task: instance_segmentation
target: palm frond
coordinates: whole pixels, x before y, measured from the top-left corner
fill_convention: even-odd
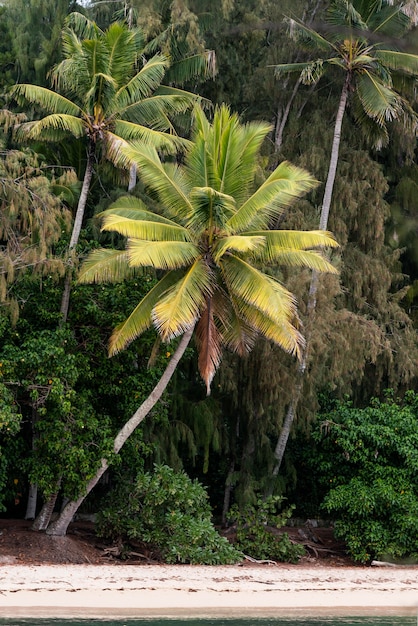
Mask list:
[[[199,250],[193,243],[185,241],[174,241],[172,240],[156,241],[133,239],[128,239],[127,249],[129,260],[129,264],[133,267],[152,267],[156,269],[175,269],[187,266],[194,262],[199,256]],[[165,226],[160,225],[161,228],[169,228]]]
[[[122,119],[143,125],[146,125],[154,129],[174,132],[174,126],[170,119],[192,108],[193,102],[185,95],[171,95],[156,94],[132,104],[124,108],[120,107],[117,101],[115,107]]]
[[[77,279],[79,283],[93,283],[120,282],[130,276],[134,275],[134,270],[128,265],[128,254],[126,250],[115,250],[102,248],[97,250],[92,251],[82,265]]]
[[[308,172],[287,162],[282,162],[268,178],[247,201],[243,203],[236,213],[228,222],[227,226],[230,233],[239,233],[251,229],[262,229],[266,228],[271,219],[281,214],[294,200],[315,187],[318,183]]]
[[[264,230],[260,231],[251,231],[242,233],[243,237],[263,236],[266,245],[254,253],[256,258],[266,263],[274,263],[280,260],[282,252],[291,250],[297,252],[319,247],[324,248],[334,248],[338,247],[338,243],[331,233],[322,230],[314,231],[273,230]]]
[[[72,11],[65,19],[65,24],[68,28],[73,30],[77,36],[81,39],[89,39],[94,38],[100,36],[103,32],[96,23],[89,19],[84,15],[78,12]]]
[[[51,113],[58,114],[76,116],[80,116],[82,112],[79,106],[70,100],[55,92],[46,88],[35,85],[27,84],[18,84],[11,88],[11,95],[21,104],[28,102],[36,104],[43,109]]]
[[[418,55],[410,54],[396,51],[380,49],[376,49],[374,53],[377,59],[392,70],[410,75],[416,77],[418,74]]]
[[[180,223],[190,214],[194,211],[189,197],[190,189],[183,171],[177,165],[168,163],[162,163],[155,149],[138,143],[134,143],[129,146],[121,150],[130,162],[134,163],[140,168],[142,181],[157,194],[164,207],[167,215]]]
[[[212,276],[207,265],[201,259],[197,259],[182,278],[163,295],[153,309],[153,322],[164,342],[181,334],[195,324],[205,307],[206,298],[211,295],[212,285]]]
[[[295,312],[295,300],[293,295],[275,279],[265,274],[252,266],[244,260],[230,254],[223,257],[219,264],[225,281],[228,287],[228,291],[238,297],[249,305],[262,312],[273,320],[279,321],[285,318],[291,318]]]
[[[57,114],[51,114],[37,121],[21,124],[17,129],[17,134],[32,139],[44,139],[48,141],[60,141],[62,138],[62,133],[67,132],[77,138],[85,136],[85,127],[82,119],[71,115]]]
[[[336,49],[332,42],[304,24],[294,19],[287,19],[290,36],[303,47],[307,50],[316,50],[328,53]]]
[[[214,78],[217,72],[216,65],[216,56],[213,50],[205,50],[205,51],[179,59],[181,60],[172,62],[166,74],[166,81],[169,83],[174,83],[180,85],[195,78],[207,79],[205,78]]]
[[[125,348],[135,339],[139,336],[152,325],[152,310],[166,291],[181,278],[180,272],[168,272],[144,297],[131,313],[126,320],[125,320],[115,328],[109,341],[109,353],[111,356],[119,352]]]
[[[242,236],[238,235],[234,236],[229,236],[218,239],[213,246],[213,257],[216,263],[229,251],[246,254],[258,251],[261,255],[261,249],[266,246],[266,237],[261,234],[257,234],[253,236]]]
[[[366,114],[380,125],[383,126],[387,121],[391,121],[399,117],[402,111],[402,100],[398,94],[388,87],[374,74],[365,69],[357,78],[357,94]]]
[[[213,310],[213,304],[211,298],[207,298],[207,305],[198,322],[195,329],[195,339],[198,351],[198,367],[200,374],[206,385],[207,395],[210,395],[210,386],[214,376],[220,364],[222,356],[222,339],[214,319]]]
[[[119,105],[122,110],[133,103],[145,98],[155,91],[160,84],[164,76],[165,71],[169,64],[168,59],[163,55],[157,54],[151,58],[139,72],[127,83],[118,90],[116,96]]]
[[[122,120],[116,120],[115,125],[115,135],[131,142],[141,142],[144,146],[148,146],[170,152],[186,148],[190,145],[189,141],[178,136],[154,130],[142,125],[136,124]]]
[[[194,187],[188,195],[193,206],[193,211],[187,218],[186,226],[193,232],[199,234],[208,229],[214,228],[223,229],[226,222],[230,216],[234,214],[235,206],[234,200],[231,196],[221,193],[210,187]]]
[[[252,328],[257,330],[260,334],[281,347],[286,352],[296,356],[300,358],[301,350],[304,344],[304,338],[295,326],[291,322],[289,318],[285,316],[278,320],[272,318],[263,312],[247,305],[242,303],[240,309],[241,314]]]
[[[319,252],[315,251],[310,251],[300,250],[298,251],[282,249],[282,251],[277,253],[276,259],[277,265],[292,267],[303,267],[320,272],[325,272],[333,274],[338,274],[338,270]]]
[[[411,19],[404,11],[404,2],[379,2],[375,4],[375,10],[371,11],[368,21],[369,30],[375,33],[385,35],[392,38],[402,38],[411,27]]]
[[[127,237],[149,241],[174,242],[185,242],[190,241],[190,235],[186,229],[173,223],[168,224],[158,220],[152,219],[148,221],[144,219],[130,219],[120,215],[112,214],[108,214],[105,219],[101,231],[111,231],[116,232]]]
[[[108,52],[108,60],[107,65],[109,74],[113,77],[118,88],[125,84],[131,78],[139,52],[138,41],[134,31],[128,30],[124,24],[119,22],[114,22],[109,26],[104,35],[104,39]]]

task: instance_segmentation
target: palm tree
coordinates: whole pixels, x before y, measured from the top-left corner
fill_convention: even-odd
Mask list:
[[[127,236],[127,245],[125,250],[100,249],[92,252],[83,265],[79,277],[80,282],[120,281],[138,268],[151,267],[165,273],[122,324],[115,329],[110,340],[110,355],[123,349],[153,324],[164,342],[183,335],[161,379],[151,394],[122,428],[114,440],[114,452],[118,453],[127,439],[160,398],[194,333],[199,355],[198,367],[209,393],[212,379],[220,363],[223,348],[227,347],[240,354],[248,353],[258,335],[264,336],[291,353],[299,354],[303,341],[297,325],[296,305],[292,294],[271,274],[267,274],[267,267],[281,264],[313,268],[318,271],[336,271],[315,247],[336,247],[336,241],[327,233],[320,231],[303,232],[267,229],[269,225],[291,202],[317,184],[307,172],[284,162],[254,191],[254,179],[260,147],[270,128],[263,123],[240,124],[238,118],[225,107],[215,111],[213,123],[209,123],[202,111],[195,111],[196,122],[192,146],[185,156],[184,165],[162,162],[156,150],[138,143],[122,150],[127,164],[136,163],[146,186],[159,200],[160,213],[152,213],[138,198],[122,198],[103,214],[103,229]],[[47,530],[51,534],[65,534],[69,522],[80,504],[109,466],[104,457],[98,470],[79,499],[68,504],[57,521]]]
[[[64,60],[51,72],[56,91],[29,84],[18,84],[12,90],[12,94],[21,104],[32,103],[49,113],[40,120],[24,123],[19,128],[20,137],[31,139],[59,142],[69,136],[86,140],[86,164],[82,186],[69,245],[70,254],[77,245],[82,225],[95,162],[98,157],[99,145],[105,158],[113,159],[125,141],[135,139],[161,149],[172,150],[185,144],[175,133],[172,117],[190,107],[198,99],[194,94],[161,85],[169,65],[169,58],[156,52],[147,62],[143,62],[142,55],[145,43],[141,31],[137,29],[130,30],[122,23],[114,23],[105,32],[79,13],[72,13],[63,32],[63,46]],[[68,313],[71,278],[71,259],[61,306],[62,319],[66,321]]]
[[[328,9],[324,26],[326,33],[321,34],[299,22],[291,21],[292,33],[303,44],[325,55],[320,58],[302,63],[283,64],[274,66],[277,75],[296,71],[304,84],[316,84],[327,70],[339,70],[342,80],[342,87],[335,121],[331,155],[322,204],[319,227],[322,231],[327,229],[335,178],[338,164],[342,125],[348,103],[350,103],[355,119],[361,126],[364,134],[379,148],[388,142],[387,122],[407,116],[415,123],[415,116],[407,101],[394,87],[395,83],[404,86],[408,83],[415,83],[418,75],[418,56],[398,51],[394,45],[411,27],[411,20],[404,12],[403,3],[390,0],[332,0]],[[276,463],[272,475],[278,474],[290,432],[302,392],[303,380],[308,361],[309,330],[299,365],[298,375],[293,395],[275,451]],[[318,282],[318,274],[314,271],[312,275],[308,298],[308,329],[315,311]]]

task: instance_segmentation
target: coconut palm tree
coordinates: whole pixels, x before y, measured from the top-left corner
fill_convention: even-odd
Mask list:
[[[336,247],[336,241],[326,232],[269,230],[268,225],[295,199],[315,186],[315,180],[305,171],[284,161],[256,190],[254,184],[260,147],[270,128],[264,123],[240,124],[237,116],[224,107],[216,110],[212,125],[201,110],[195,112],[196,122],[192,146],[185,156],[184,164],[162,162],[155,148],[138,143],[122,149],[127,166],[133,162],[138,166],[144,184],[159,200],[160,213],[152,213],[140,200],[131,197],[120,199],[102,215],[104,230],[116,232],[128,238],[125,250],[100,249],[92,252],[82,266],[78,281],[85,283],[121,280],[139,268],[149,267],[163,271],[162,277],[122,324],[116,328],[110,340],[110,354],[116,354],[153,324],[164,342],[183,336],[161,379],[151,394],[122,428],[114,439],[114,452],[118,453],[127,439],[160,398],[193,334],[197,345],[199,370],[209,394],[212,379],[220,363],[223,348],[229,348],[241,355],[249,352],[257,336],[263,335],[292,354],[299,354],[303,341],[298,327],[295,301],[292,295],[266,268],[280,264],[313,268],[318,271],[336,271],[315,247]],[[47,531],[51,534],[65,534],[69,522],[80,504],[108,467],[108,459],[102,459],[99,469],[80,498],[68,504],[59,518]]]
[[[328,71],[339,72],[342,84],[336,115],[330,161],[321,210],[319,229],[327,230],[329,215],[338,163],[343,119],[349,103],[356,120],[364,133],[378,149],[386,144],[389,137],[387,127],[388,122],[408,116],[415,125],[415,116],[408,102],[395,87],[415,83],[418,76],[418,56],[400,51],[395,46],[411,27],[411,19],[404,11],[404,3],[391,0],[332,0],[327,11],[323,34],[298,22],[291,20],[291,33],[305,46],[324,55],[308,62],[284,64],[274,66],[277,75],[296,71],[304,84],[315,84]],[[309,336],[307,336],[299,366],[299,372],[294,392],[275,451],[276,463],[272,475],[278,474],[302,391],[303,379],[308,360]],[[311,319],[315,311],[319,275],[313,271],[308,299],[308,314]]]
[[[62,34],[64,59],[51,73],[55,91],[30,84],[18,84],[12,90],[13,97],[23,104],[33,103],[49,114],[39,120],[23,123],[19,128],[20,136],[27,139],[61,142],[68,136],[86,140],[86,163],[83,181],[69,245],[70,253],[76,247],[82,225],[95,162],[99,155],[99,148],[103,157],[113,159],[125,141],[135,139],[158,148],[172,151],[185,143],[176,134],[171,118],[196,103],[197,95],[162,85],[165,73],[169,66],[169,59],[158,52],[144,63],[142,56],[145,44],[141,31],[137,29],[129,29],[124,23],[114,23],[105,32],[79,13],[71,13]],[[67,278],[61,305],[62,319],[66,320],[68,313],[71,277],[71,266]]]

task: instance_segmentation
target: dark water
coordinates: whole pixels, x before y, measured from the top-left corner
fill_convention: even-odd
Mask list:
[[[95,619],[53,619],[49,618],[41,619],[32,619],[28,618],[22,619],[0,619],[0,626],[303,626],[411,626],[418,626],[417,617],[396,617],[392,616],[384,617],[331,617],[309,618],[303,617],[297,618],[241,619],[158,619],[160,620],[146,618],[142,619],[107,620]]]

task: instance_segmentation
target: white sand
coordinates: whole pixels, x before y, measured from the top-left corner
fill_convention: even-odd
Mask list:
[[[418,611],[418,568],[314,567],[283,565],[204,567],[200,566],[97,565],[39,566],[4,565],[0,566],[0,617],[82,617],[135,617],[156,616],[167,617],[179,615],[190,617],[217,616],[271,616],[337,614],[355,615],[370,614],[415,615]]]

